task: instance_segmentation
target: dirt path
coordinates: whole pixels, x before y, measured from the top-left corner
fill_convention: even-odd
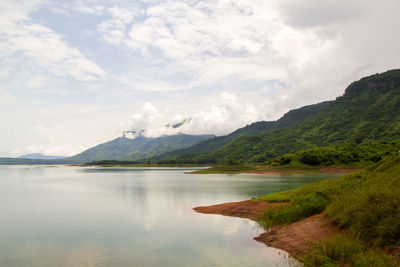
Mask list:
[[[255,238],[254,239],[269,246],[284,250],[296,258],[305,253],[309,247],[310,243],[314,243],[336,235],[341,232],[340,228],[335,225],[326,218],[323,214],[318,214],[297,222],[292,223],[288,225],[276,226],[273,227],[268,231]],[[254,202],[248,200],[244,201],[227,203],[209,206],[197,207],[193,209],[197,212],[209,214],[217,214],[236,217],[247,218],[255,220],[269,208],[284,205],[284,203]]]

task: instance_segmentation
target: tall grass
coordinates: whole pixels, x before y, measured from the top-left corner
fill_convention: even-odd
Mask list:
[[[289,203],[267,211],[260,219],[260,223],[266,227],[276,224],[288,223],[300,220],[306,217],[323,212],[341,227],[349,229],[351,234],[347,237],[341,236],[321,243],[314,247],[304,259],[306,266],[395,266],[393,260],[384,254],[383,249],[387,247],[400,247],[400,155],[387,158],[370,168],[366,171],[334,179],[330,179],[312,184],[293,190],[263,196],[253,201],[284,201]]]
[[[330,200],[327,196],[320,192],[315,192],[317,193],[307,195],[299,199],[295,199],[292,203],[288,205],[284,205],[274,208],[267,210],[260,220],[265,228],[267,228],[277,223],[281,224],[293,222],[310,216],[316,214],[321,213],[330,202]]]
[[[304,266],[336,266],[383,267],[387,266],[388,267],[396,266],[395,262],[380,249],[368,249],[359,239],[347,237],[343,235],[339,235],[335,237],[313,245],[310,249],[310,252],[302,258]]]
[[[289,202],[289,204],[272,209],[268,209],[264,215],[259,218],[259,222],[265,227],[267,228],[275,224],[290,223],[323,212],[332,201],[332,196],[344,191],[352,191],[364,181],[365,177],[360,174],[352,174],[344,177],[329,179],[301,187],[297,189],[266,195],[252,201]]]
[[[399,188],[388,188],[383,184],[379,187],[372,186],[365,188],[363,187],[349,194],[345,194],[340,196],[335,196],[334,201],[327,208],[325,213],[335,222],[340,226],[345,226],[350,228],[355,235],[375,245],[382,246],[399,244],[400,236],[400,192]]]

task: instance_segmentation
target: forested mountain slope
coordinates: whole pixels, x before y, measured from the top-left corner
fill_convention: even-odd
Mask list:
[[[190,146],[213,137],[212,135],[191,135],[181,134],[179,135],[162,136],[155,138],[150,138],[143,136],[139,136],[133,139],[124,137],[120,137],[108,142],[101,144],[84,151],[82,153],[63,160],[69,163],[85,163],[94,161],[109,160],[125,160],[129,161],[140,160],[146,158],[151,157],[170,151]]]
[[[152,159],[153,162],[170,159],[180,156],[190,154],[196,154],[198,153],[216,150],[224,146],[241,136],[255,136],[279,129],[285,128],[299,123],[317,114],[326,108],[329,107],[332,101],[327,101],[320,103],[306,106],[288,112],[278,120],[274,121],[262,121],[253,123],[237,130],[225,136],[219,136],[199,143],[190,147],[166,153]]]
[[[188,154],[169,161],[184,163],[221,163],[229,159],[233,159],[243,162],[261,162],[284,154],[318,146],[322,146],[342,142],[353,142],[356,136],[365,136],[365,141],[372,140],[393,140],[400,139],[400,70],[392,70],[381,74],[377,74],[363,78],[347,87],[343,96],[338,97],[335,101],[329,102],[329,106],[315,115],[296,125],[268,132],[264,134],[255,136],[241,136],[217,150],[198,154]]]

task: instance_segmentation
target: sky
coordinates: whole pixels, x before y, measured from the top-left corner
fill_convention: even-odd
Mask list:
[[[100,143],[122,136],[122,132],[146,129],[146,135],[152,137],[178,133],[223,135],[253,122],[263,120],[276,120],[289,110],[335,98],[343,94],[348,84],[365,76],[400,67],[400,37],[398,33],[400,1],[396,0],[182,0],[132,0],[128,1],[76,0],[65,1],[49,0],[0,0],[0,156],[11,157],[29,153],[41,153],[49,155],[73,155]],[[187,122],[178,128],[166,127],[183,121]]]

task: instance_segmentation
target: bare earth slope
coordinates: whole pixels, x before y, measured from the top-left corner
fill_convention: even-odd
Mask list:
[[[254,239],[269,246],[281,249],[286,251],[296,258],[300,256],[306,252],[310,244],[317,242],[336,235],[341,232],[341,229],[328,220],[324,215],[318,214],[307,218],[303,220],[286,225],[275,226]],[[196,212],[210,214],[217,214],[227,216],[246,218],[254,220],[265,212],[266,209],[285,204],[283,203],[272,203],[264,201],[260,202],[253,202],[247,199],[246,201],[234,202],[208,206],[197,207],[193,208]]]

